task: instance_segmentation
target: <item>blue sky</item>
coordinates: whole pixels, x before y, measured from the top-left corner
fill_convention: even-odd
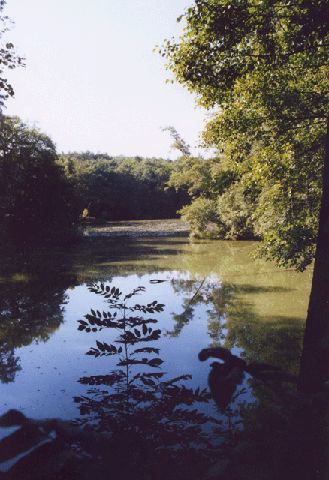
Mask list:
[[[15,98],[7,102],[7,114],[20,116],[23,120],[36,125],[54,140],[59,151],[88,150],[113,154],[176,157],[176,153],[170,151],[170,139],[168,133],[161,132],[161,128],[172,124],[190,145],[198,146],[198,135],[203,125],[206,113],[195,107],[195,98],[180,85],[165,84],[166,78],[171,78],[171,74],[165,70],[164,60],[152,50],[165,39],[179,34],[181,27],[175,20],[191,2],[190,0],[8,0],[5,12],[16,22],[7,39],[13,41],[19,53],[26,57],[26,67],[12,71],[8,76],[15,89]],[[203,152],[196,148],[193,153]]]

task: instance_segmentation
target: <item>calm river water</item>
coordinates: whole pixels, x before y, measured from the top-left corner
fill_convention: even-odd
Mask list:
[[[272,264],[253,258],[256,243],[215,241],[192,243],[181,237],[149,239],[92,239],[66,251],[41,251],[37,254],[23,253],[13,256],[7,253],[0,263],[1,306],[0,311],[0,414],[14,408],[34,419],[53,418],[75,421],[82,426],[92,425],[100,432],[106,431],[121,432],[133,425],[135,434],[141,431],[145,439],[157,432],[157,452],[165,447],[203,450],[196,444],[209,441],[214,451],[224,445],[244,444],[240,437],[258,422],[263,423],[265,414],[260,411],[271,391],[266,382],[245,371],[231,369],[223,372],[220,362],[212,366],[213,358],[203,362],[198,359],[198,354],[203,348],[224,347],[245,361],[246,365],[265,363],[293,376],[297,373],[309,292],[311,272],[297,273],[292,270],[280,270]],[[213,467],[218,474],[230,467],[228,459],[221,454]],[[127,295],[139,288],[132,297]]]

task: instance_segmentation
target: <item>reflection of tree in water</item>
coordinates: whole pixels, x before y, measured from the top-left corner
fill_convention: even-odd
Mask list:
[[[261,293],[273,292],[271,288],[254,287],[246,285],[222,284],[217,279],[187,280],[178,278],[171,281],[176,294],[183,296],[182,313],[172,315],[175,322],[174,328],[167,334],[178,337],[182,330],[193,318],[195,314],[195,308],[199,305],[204,305],[209,336],[212,341],[210,346],[223,346],[230,349],[237,348],[241,350],[242,357],[249,362],[259,361],[279,365],[286,370],[296,374],[302,344],[303,326],[299,319],[275,316],[264,316],[257,313],[251,296]]]
[[[243,429],[237,437],[237,445],[232,452],[232,463],[229,470],[229,478],[265,478],[269,480],[280,478],[297,478],[301,479],[322,478],[316,474],[316,464],[323,471],[317,459],[326,444],[321,433],[326,422],[320,412],[327,401],[305,398],[297,392],[296,383],[279,381],[275,375],[260,379],[252,376],[247,379],[253,398],[257,401],[247,403],[240,408],[240,414],[243,421]],[[299,360],[302,348],[303,325],[300,319],[257,314],[249,297],[258,293],[259,289],[248,289],[249,302],[245,296],[246,286],[234,287],[233,301],[227,307],[227,333],[223,345],[228,349],[237,348],[241,351],[241,357],[248,363],[264,363],[281,368],[287,374],[298,374]],[[321,421],[323,426],[319,428]]]
[[[299,359],[302,347],[303,325],[298,318],[282,317],[278,316],[264,315],[257,313],[252,300],[252,295],[267,292],[267,288],[248,289],[248,297],[245,297],[246,286],[238,286],[230,285],[231,297],[231,301],[226,304],[226,329],[227,331],[223,345],[228,349],[237,348],[241,350],[241,356],[248,362],[264,362],[279,366],[285,370],[293,373],[297,372]]]
[[[251,376],[258,384],[254,391],[257,401],[242,403],[237,410],[243,422],[243,428],[232,431],[231,442],[225,444],[227,457],[213,465],[218,474],[215,478],[228,480],[261,479],[271,480],[296,478],[328,480],[328,439],[329,427],[328,392],[323,390],[307,396],[297,391],[297,377],[276,366],[259,362],[248,363],[222,347],[203,349],[199,354],[199,360],[204,361],[211,357],[222,361],[212,363],[209,375],[209,388],[218,408],[227,412],[227,407],[234,397],[245,375]]]
[[[6,383],[14,380],[16,372],[21,369],[19,358],[15,356],[15,349],[28,345],[35,341],[41,341],[46,342],[51,334],[57,329],[63,320],[63,306],[66,302],[65,290],[74,283],[73,277],[60,267],[63,263],[63,258],[44,256],[32,255],[12,257],[1,263],[0,274],[0,381]]]
[[[217,421],[209,417],[198,409],[198,403],[208,402],[210,397],[206,390],[188,388],[185,383],[192,376],[186,375],[168,379],[160,367],[163,362],[154,343],[160,338],[161,332],[156,326],[157,320],[149,315],[162,311],[164,306],[155,301],[146,305],[136,304],[130,306],[128,301],[131,297],[144,291],[144,287],[139,287],[125,297],[118,289],[102,284],[97,284],[90,287],[91,291],[105,297],[109,303],[109,311],[105,312],[91,310],[80,323],[79,330],[90,331],[99,331],[105,328],[116,329],[121,332],[113,344],[96,341],[96,347],[90,349],[87,353],[94,356],[115,355],[119,357],[117,366],[121,368],[102,376],[82,377],[79,382],[93,387],[86,395],[75,398],[80,407],[81,418],[77,421],[81,424],[91,423],[99,431],[110,431],[112,435],[112,454],[111,458],[112,468],[117,468],[124,479],[129,472],[138,478],[201,478],[201,474],[213,458],[214,448],[204,427],[208,424],[216,425]],[[138,372],[132,372],[137,366]]]
[[[19,358],[15,357],[15,353],[13,348],[9,347],[5,341],[0,344],[0,381],[3,383],[8,383],[14,381],[16,373],[21,369],[19,362]]]
[[[225,301],[225,339],[217,344],[240,352],[241,358],[249,365],[253,364],[262,369],[267,363],[273,371],[260,371],[261,375],[250,375],[245,371],[244,380],[254,401],[248,401],[239,405],[239,414],[244,428],[237,432],[229,454],[230,459],[225,470],[224,479],[265,478],[269,480],[275,480],[279,478],[293,478],[306,479],[315,478],[328,479],[328,467],[329,409],[327,390],[315,392],[313,396],[305,396],[297,391],[296,379],[302,347],[303,323],[297,318],[259,314],[254,305],[253,294],[273,292],[271,287],[265,288],[233,284],[226,287],[231,293],[229,301]],[[228,386],[227,391],[233,395],[241,380],[239,372],[215,364],[211,371],[213,377],[221,376],[220,382],[215,377],[214,387],[223,394],[222,384]],[[221,298],[212,296],[215,307],[222,316],[223,303]],[[221,396],[220,401],[227,403],[227,398]],[[295,377],[295,381],[291,381],[292,373]],[[266,309],[270,311],[270,302]],[[275,371],[280,366],[281,371]]]
[[[220,284],[219,280],[215,277],[210,276],[200,280],[195,280],[176,278],[171,280],[172,286],[176,294],[183,296],[182,309],[181,313],[173,313],[172,317],[175,322],[174,329],[167,334],[174,337],[179,336],[184,327],[191,322],[195,314],[195,306],[202,304],[208,305],[205,311],[207,316],[208,328],[208,332],[211,339],[216,342],[223,337],[223,329],[225,326],[225,318],[228,301],[231,301],[232,293],[231,288]]]

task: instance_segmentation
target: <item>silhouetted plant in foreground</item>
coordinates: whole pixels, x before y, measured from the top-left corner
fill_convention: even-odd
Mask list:
[[[116,443],[115,452],[115,463],[120,470],[132,469],[134,476],[143,475],[147,472],[160,478],[170,474],[174,478],[185,478],[184,475],[192,474],[195,479],[195,467],[201,475],[200,467],[204,469],[214,451],[206,424],[218,426],[219,422],[199,410],[198,403],[209,401],[211,395],[205,390],[188,388],[183,382],[192,379],[190,375],[182,375],[167,380],[165,372],[158,370],[163,362],[159,355],[159,349],[152,344],[160,338],[161,330],[156,327],[157,321],[153,315],[163,311],[164,306],[155,300],[148,304],[130,303],[131,298],[144,292],[145,288],[140,286],[125,295],[117,288],[102,284],[92,284],[88,289],[97,295],[101,295],[107,300],[109,307],[108,311],[91,310],[79,323],[79,331],[94,332],[109,329],[119,330],[119,334],[113,343],[96,341],[96,346],[89,349],[87,355],[102,356],[117,356],[117,369],[107,374],[80,378],[81,383],[92,387],[86,395],[75,397],[75,402],[79,403],[81,417],[77,423],[84,425],[90,423],[100,432],[110,431]],[[124,449],[119,452],[121,444]]]

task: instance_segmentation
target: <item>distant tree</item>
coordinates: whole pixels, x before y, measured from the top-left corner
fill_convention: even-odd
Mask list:
[[[72,153],[60,156],[60,162],[68,178],[73,185],[79,202],[80,213],[85,217],[89,216],[97,219],[108,220],[142,219],[173,218],[177,216],[177,210],[190,201],[184,191],[175,191],[172,185],[167,185],[174,163],[168,160],[157,158],[127,157],[111,157],[101,154],[93,154],[88,152],[89,159],[85,158],[85,154]]]
[[[228,198],[226,194],[226,200],[221,198],[229,188],[232,192],[231,186],[235,179],[235,175],[232,170],[223,168],[218,161],[218,158],[206,159],[198,157],[183,157],[174,162],[168,185],[174,188],[178,192],[186,192],[186,204],[179,212],[189,223],[191,227],[191,236],[196,237],[210,236],[213,238],[239,238],[243,237],[243,232],[249,232],[250,229],[232,229],[232,225],[242,224],[232,219],[238,215],[237,208],[229,208],[232,202],[227,202]],[[225,202],[226,212],[219,205],[223,206]],[[252,219],[248,219],[249,224]],[[230,232],[228,236],[226,234]]]
[[[73,151],[68,153],[67,156],[69,156],[73,158],[77,158],[82,161],[97,160],[99,161],[104,160],[111,160],[114,158],[106,153],[95,153],[88,150],[86,151],[81,152]]]
[[[190,156],[191,154],[190,147],[180,135],[177,131],[173,126],[168,126],[164,128],[163,127],[162,131],[168,131],[173,141],[172,145],[171,143],[171,148],[177,150],[184,156]]]
[[[182,218],[188,222],[192,229],[191,237],[214,237],[218,236],[218,229],[219,221],[216,209],[216,202],[211,199],[203,197],[198,197],[189,205],[184,206],[179,212],[182,216]]]

